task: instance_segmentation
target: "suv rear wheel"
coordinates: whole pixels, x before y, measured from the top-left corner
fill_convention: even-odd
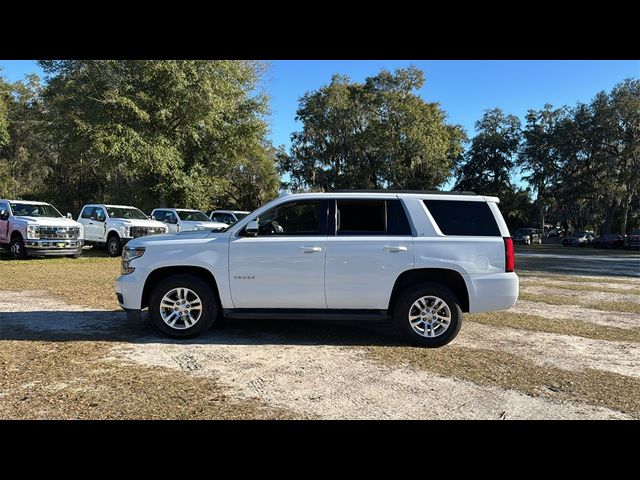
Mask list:
[[[150,297],[149,306],[149,315],[152,325],[166,335],[173,338],[188,338],[193,337],[209,329],[216,319],[218,312],[218,306],[215,295],[209,285],[199,278],[191,275],[174,275],[163,280],[155,287]]]
[[[463,315],[458,299],[449,289],[439,284],[430,282],[425,282],[410,288],[403,292],[394,309],[393,320],[397,330],[405,340],[415,345],[430,348],[440,347],[452,341],[458,333],[462,325]]]

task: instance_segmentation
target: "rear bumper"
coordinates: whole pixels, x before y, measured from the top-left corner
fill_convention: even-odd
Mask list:
[[[509,309],[514,305],[517,300],[519,292],[519,279],[515,273],[511,272],[507,273],[502,273],[486,275],[471,275],[467,277],[469,298],[469,313],[476,313]]]
[[[29,253],[33,255],[59,256],[70,255],[78,255],[82,253],[82,248],[84,244],[84,240],[35,240],[27,239],[24,243]]]

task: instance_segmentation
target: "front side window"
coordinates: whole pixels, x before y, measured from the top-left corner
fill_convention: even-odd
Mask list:
[[[104,222],[106,218],[105,215],[104,209],[100,207],[96,207],[94,212],[95,220],[99,222]]]
[[[143,212],[136,208],[132,207],[107,207],[108,214],[110,218],[135,219],[146,220],[147,216]]]
[[[8,206],[6,203],[0,202],[0,220],[5,220],[7,219],[9,215]]]
[[[62,217],[62,215],[54,206],[47,204],[28,204],[15,202],[10,204],[14,216],[44,217]]]
[[[310,236],[321,235],[322,226],[321,225],[321,201],[300,201],[296,202],[292,202],[277,206],[261,215],[258,219],[258,236]]]

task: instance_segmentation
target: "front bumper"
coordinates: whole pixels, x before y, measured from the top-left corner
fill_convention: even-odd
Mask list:
[[[57,240],[39,239],[35,240],[31,239],[27,239],[24,243],[30,254],[35,255],[45,255],[49,256],[62,255],[78,255],[82,253],[82,248],[84,244],[84,240],[80,239],[70,240]]]

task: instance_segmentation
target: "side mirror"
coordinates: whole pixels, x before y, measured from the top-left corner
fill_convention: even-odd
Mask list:
[[[4,210],[3,210],[1,211],[0,212],[0,220],[7,220],[8,218],[8,211]]]
[[[248,236],[257,236],[258,232],[259,224],[257,220],[253,220],[255,221],[251,221],[246,225],[245,230],[245,234]]]
[[[66,218],[71,219],[73,218],[71,213],[67,212],[66,217]]]
[[[155,220],[157,220],[155,216],[156,215],[152,215],[151,214],[150,219]]]

